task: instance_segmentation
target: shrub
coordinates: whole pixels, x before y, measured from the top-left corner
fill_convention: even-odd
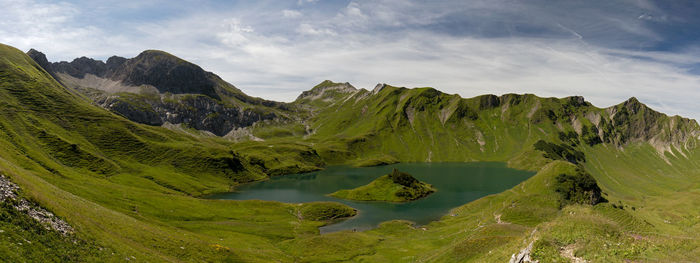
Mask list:
[[[559,139],[563,142],[573,146],[577,145],[580,143],[577,132],[571,131],[567,132],[559,132]]]
[[[583,126],[582,131],[582,135],[581,135],[584,142],[590,146],[594,146],[594,145],[602,143],[602,141],[598,134],[599,130],[594,126]]]
[[[534,149],[545,152],[544,157],[554,160],[564,160],[570,162],[574,164],[578,164],[581,162],[585,162],[585,156],[583,152],[578,151],[569,145],[563,144],[558,145],[553,143],[546,142],[542,140],[538,140],[534,145]]]
[[[569,204],[584,204],[593,205],[607,201],[601,195],[601,190],[597,184],[596,180],[589,174],[581,169],[578,169],[575,175],[565,174],[561,174],[556,177],[556,183],[555,190],[560,196],[560,202],[562,206]]]
[[[420,182],[409,174],[401,172],[394,168],[392,172],[389,176],[389,177],[393,182],[404,186],[409,187],[414,186],[412,185],[416,184]]]

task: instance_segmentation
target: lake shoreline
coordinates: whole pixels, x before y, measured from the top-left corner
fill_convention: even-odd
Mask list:
[[[328,233],[346,230],[362,231],[375,228],[383,222],[394,220],[404,220],[413,222],[417,226],[425,225],[441,219],[453,209],[485,196],[502,192],[511,188],[535,174],[534,172],[518,170],[507,167],[507,163],[495,162],[442,162],[438,163],[401,163],[371,167],[329,166],[322,170],[308,173],[277,176],[264,180],[241,185],[233,192],[209,195],[206,199],[241,200],[260,200],[290,203],[302,203],[320,201],[328,201],[342,203],[359,211],[355,216],[319,227],[320,233]],[[428,196],[408,202],[359,201],[336,198],[327,195],[341,189],[350,189],[367,184],[379,177],[390,172],[394,167],[409,173],[440,190]]]

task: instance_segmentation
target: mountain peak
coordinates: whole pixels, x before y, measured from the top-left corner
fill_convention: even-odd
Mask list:
[[[372,94],[376,94],[380,92],[381,90],[387,86],[387,84],[383,83],[378,83],[372,91]]]
[[[36,57],[43,57],[45,60],[46,58],[45,54],[33,48],[31,48],[26,54],[33,58]]]
[[[128,60],[127,58],[116,56],[112,56],[108,58],[106,62],[106,65],[108,69],[113,70],[122,65]]]
[[[632,97],[627,100],[621,104],[621,106],[626,108],[627,110],[633,114],[635,114],[639,112],[644,109],[650,109],[649,107],[642,103],[635,97]]]
[[[570,104],[574,106],[584,106],[588,105],[588,104],[583,96],[568,96],[570,97],[566,97],[566,98],[569,103]]]
[[[636,97],[631,97],[624,102],[622,103],[625,105],[642,104]]]
[[[38,64],[43,68],[51,73],[50,71],[51,64],[48,60],[44,53],[41,52],[35,49],[31,48],[26,54],[31,58]]]
[[[343,94],[352,93],[358,90],[348,82],[342,83],[337,83],[330,80],[324,80],[324,81],[315,86],[310,90],[302,92],[296,100],[308,99],[313,100],[320,98],[326,99],[327,100],[329,96],[334,96],[334,94]]]
[[[357,89],[348,82],[341,83],[337,83],[330,80],[325,80],[319,84],[315,86],[311,89],[325,89],[333,87],[343,87],[350,90],[355,90]]]
[[[130,59],[125,59],[117,57],[109,58],[110,66],[116,65],[113,73],[110,78],[114,79],[123,80],[127,84],[136,86],[145,85],[150,85],[155,87],[161,93],[169,92],[175,94],[181,94],[185,93],[196,94],[203,94],[216,99],[220,98],[216,90],[218,77],[204,70],[200,67],[166,52],[157,50],[147,50],[140,53],[137,57]]]
[[[182,62],[187,62],[182,59],[176,56],[164,51],[158,50],[144,50],[136,57],[134,58],[137,59],[152,58],[165,59],[177,61]]]

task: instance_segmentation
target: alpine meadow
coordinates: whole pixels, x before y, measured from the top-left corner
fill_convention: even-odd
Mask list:
[[[373,87],[344,82],[368,75],[353,75],[343,70],[356,60],[327,54],[359,55],[383,44],[352,40],[353,34],[388,35],[404,46],[430,45],[436,53],[402,57],[387,48],[388,56],[375,55],[378,66],[355,69],[395,76],[383,61],[398,60],[396,69],[407,77],[429,80],[443,75],[414,75],[413,66],[443,55],[455,43],[402,42],[422,32],[446,32],[453,38],[467,33],[495,39],[557,38],[534,24],[519,24],[532,19],[531,15],[505,19],[503,23],[515,23],[509,37],[499,35],[497,17],[508,12],[481,2],[484,22],[438,15],[448,11],[448,1],[430,4],[406,1],[423,8],[416,19],[378,25],[384,5],[369,13],[361,1],[348,1],[340,13],[322,23],[304,23],[293,33],[313,38],[318,56],[300,49],[292,67],[286,67],[289,54],[277,50],[255,62],[218,53],[212,39],[194,31],[171,32],[184,40],[174,42],[167,33],[150,35],[163,41],[132,57],[110,56],[112,44],[84,49],[88,56],[53,63],[49,58],[63,58],[62,47],[41,44],[40,38],[9,38],[10,29],[0,29],[0,87],[0,262],[519,262],[697,262],[700,258],[700,125],[692,118],[676,115],[682,101],[657,103],[639,86],[639,94],[607,107],[596,106],[577,92],[557,97],[541,96],[547,89],[516,93],[494,89],[493,93],[467,97],[430,87],[401,87],[403,83],[377,84]],[[254,76],[259,68],[271,76],[246,83],[307,83],[293,74],[337,69],[337,75],[317,74],[323,76],[287,102],[256,97],[226,80]],[[637,51],[609,47],[605,50],[648,64],[697,60],[700,56],[683,58],[644,46]],[[276,40],[292,49],[296,44],[265,36],[267,27],[248,28],[238,22],[232,30],[249,37],[230,41],[261,41],[253,53],[271,49]],[[275,15],[280,19],[304,19],[303,7],[316,6],[313,13],[331,12],[331,3],[320,1],[292,1],[295,9]],[[132,18],[140,30],[165,30],[179,12],[160,4],[170,20],[147,22],[164,14],[155,11],[152,18]],[[570,29],[592,46],[628,41],[587,32],[595,26]],[[223,74],[207,71],[213,60],[247,64],[251,70],[235,68]],[[524,65],[495,58],[492,63],[464,55],[476,68],[501,63],[550,72],[541,65]],[[658,100],[682,82],[671,79],[694,72],[700,63],[688,62],[688,72],[667,77],[668,87],[659,87]],[[191,56],[182,47],[193,37],[206,38]],[[548,20],[558,10],[521,8]],[[674,18],[644,17],[634,14],[635,20],[674,24]],[[155,42],[134,45],[140,38],[113,37],[131,49]],[[76,52],[93,42],[76,31]],[[582,17],[556,18],[561,31]],[[253,7],[267,24],[274,24],[264,7]],[[31,2],[48,10],[73,4]],[[571,58],[572,65],[587,63],[563,53],[544,60]],[[612,60],[593,70],[600,72],[611,71]],[[106,30],[98,18],[90,32]],[[305,62],[322,57],[329,61],[311,66]],[[365,25],[351,16],[364,10]],[[206,3],[202,9],[212,11],[223,4]],[[455,33],[453,28],[473,27],[479,30]],[[348,35],[348,46],[338,46],[336,40]],[[686,98],[699,98],[697,85]],[[691,113],[698,108],[697,100],[687,107]],[[570,85],[559,78],[550,78],[558,85]],[[172,51],[148,49],[172,45]],[[395,9],[409,12],[404,5],[396,3]],[[12,25],[0,17],[0,28]],[[611,72],[605,81],[616,82]],[[322,80],[328,76],[349,78]],[[577,77],[598,78],[582,73]],[[290,73],[277,74],[281,67]]]

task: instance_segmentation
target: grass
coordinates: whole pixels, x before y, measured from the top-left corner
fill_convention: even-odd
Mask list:
[[[338,203],[330,202],[313,202],[309,203],[302,204],[298,210],[298,214],[300,218],[309,220],[318,221],[330,221],[353,216],[357,214],[356,210],[344,205]]]
[[[86,239],[82,237],[72,235],[64,236],[55,231],[48,230],[42,225],[25,214],[14,209],[12,203],[2,203],[0,206],[0,255],[2,255],[3,261],[12,262],[79,262],[98,261],[102,258],[110,257],[113,250],[97,245],[94,240]]]
[[[361,159],[355,162],[353,165],[357,167],[364,167],[379,166],[392,164],[400,162],[397,159],[392,156],[386,155],[381,155],[383,156],[379,156],[371,158],[365,159]]]
[[[265,172],[290,168],[274,166],[279,162],[270,160],[254,160],[240,154],[224,140],[198,138],[158,128],[135,124],[94,106],[60,86],[21,52],[2,45],[0,63],[0,96],[2,109],[0,143],[5,150],[0,154],[0,172],[8,175],[24,189],[30,197],[68,221],[79,234],[103,247],[112,247],[116,254],[104,256],[107,261],[134,257],[137,261],[192,261],[203,258],[218,261],[234,258],[257,261],[282,260],[288,257],[273,244],[282,240],[318,233],[317,227],[328,222],[297,218],[295,205],[275,202],[247,201],[243,202],[208,200],[193,197],[214,192],[227,191],[239,183],[265,178]],[[214,249],[217,244],[231,249]]]
[[[570,247],[576,257],[599,262],[650,261],[694,261],[700,254],[700,212],[700,153],[695,133],[698,125],[677,117],[660,116],[632,101],[613,107],[622,114],[612,119],[610,113],[570,98],[541,98],[531,95],[482,96],[466,99],[427,88],[409,89],[387,86],[377,93],[366,91],[328,94],[333,98],[324,102],[297,102],[297,106],[308,105],[313,112],[298,112],[301,123],[262,122],[251,130],[266,141],[231,142],[222,138],[199,136],[134,123],[90,104],[88,100],[64,88],[19,50],[4,45],[0,47],[0,150],[0,171],[22,187],[23,194],[63,218],[77,230],[69,240],[31,224],[30,220],[4,206],[1,211],[0,258],[16,261],[122,261],[126,258],[137,261],[296,262],[353,261],[378,262],[502,262],[534,241],[534,257],[543,261],[562,261],[561,248]],[[354,209],[335,203],[288,204],[279,202],[214,200],[197,198],[206,194],[229,191],[244,183],[278,175],[316,170],[332,164],[372,165],[395,162],[447,161],[500,161],[516,168],[538,171],[536,175],[507,191],[485,197],[452,210],[440,220],[421,227],[397,219],[365,232],[349,231],[320,235],[318,228],[337,218],[354,215]],[[581,167],[594,178],[608,203],[586,204],[562,202],[561,192],[556,192],[560,174],[576,175]],[[646,122],[661,139],[672,141],[669,151],[661,152],[640,132]],[[601,120],[602,144],[589,137],[597,115]],[[534,146],[540,140],[552,145],[554,156]],[[580,167],[565,160],[580,153],[586,156]],[[588,132],[575,140],[571,135],[584,126]],[[20,239],[33,242],[26,249],[16,246]]]

